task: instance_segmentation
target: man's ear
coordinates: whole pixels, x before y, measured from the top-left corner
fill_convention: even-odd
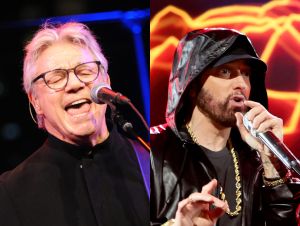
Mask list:
[[[37,115],[41,114],[43,113],[40,105],[40,101],[37,97],[36,94],[35,94],[31,92],[31,93],[28,94],[28,98],[30,102],[34,108]]]
[[[107,76],[105,76],[105,83],[109,84],[110,85],[111,85],[110,78],[109,74],[107,72]]]
[[[101,82],[105,83],[109,85],[111,85],[110,81],[110,77],[108,73],[109,72],[106,72],[104,68],[101,66],[100,67],[100,74],[99,78],[100,76],[99,82]]]

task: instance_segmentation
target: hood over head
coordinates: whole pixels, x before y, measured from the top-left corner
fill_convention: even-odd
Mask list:
[[[169,126],[178,137],[182,139],[186,139],[184,135],[180,133],[181,123],[181,118],[180,114],[188,101],[185,101],[185,97],[188,89],[192,81],[201,76],[203,71],[210,67],[216,67],[235,60],[243,59],[247,59],[252,70],[252,74],[250,78],[251,90],[249,99],[260,103],[267,108],[268,106],[267,94],[265,86],[265,74],[268,66],[260,59],[248,37],[244,34],[234,29],[220,28],[206,28],[192,31],[187,34],[180,40],[175,52],[173,60],[172,70],[169,78],[168,97],[166,112],[166,119]]]

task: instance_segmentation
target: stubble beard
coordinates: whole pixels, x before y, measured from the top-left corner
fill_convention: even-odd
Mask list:
[[[217,124],[223,127],[234,127],[236,124],[236,119],[235,114],[236,112],[240,112],[245,113],[246,111],[246,107],[240,108],[242,107],[230,107],[229,103],[232,96],[230,95],[223,101],[219,101],[214,98],[212,94],[202,88],[199,93],[197,97],[197,101],[196,105],[199,111],[201,112]]]

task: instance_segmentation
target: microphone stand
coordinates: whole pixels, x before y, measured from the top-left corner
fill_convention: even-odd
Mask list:
[[[110,107],[112,112],[111,115],[113,121],[117,123],[118,127],[119,125],[121,129],[127,133],[132,137],[136,139],[149,153],[151,149],[147,142],[142,139],[135,131],[133,128],[133,124],[124,119],[122,115],[120,113],[116,108],[116,106],[111,103],[112,104],[109,104]]]

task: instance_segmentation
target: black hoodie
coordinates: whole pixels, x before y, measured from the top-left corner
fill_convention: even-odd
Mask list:
[[[192,31],[180,40],[175,53],[169,81],[168,98],[166,113],[167,124],[151,128],[151,225],[159,225],[174,217],[177,209],[178,202],[189,196],[192,192],[200,192],[203,185],[207,184],[212,178],[216,178],[216,172],[208,159],[191,140],[182,122],[187,103],[186,94],[192,82],[199,77],[206,68],[239,59],[248,59],[251,64],[252,73],[250,77],[251,91],[249,99],[260,103],[266,108],[268,107],[267,94],[265,86],[265,75],[267,67],[265,63],[261,61],[247,36],[233,29],[219,28],[210,28]],[[296,226],[295,212],[296,202],[290,185],[285,184],[273,187],[264,187],[262,181],[262,167],[260,159],[255,151],[251,151],[248,145],[241,140],[238,130],[233,128],[230,136],[238,155],[242,185],[242,226],[289,225]],[[219,196],[219,190],[214,195]],[[295,191],[300,190],[299,186]]]

